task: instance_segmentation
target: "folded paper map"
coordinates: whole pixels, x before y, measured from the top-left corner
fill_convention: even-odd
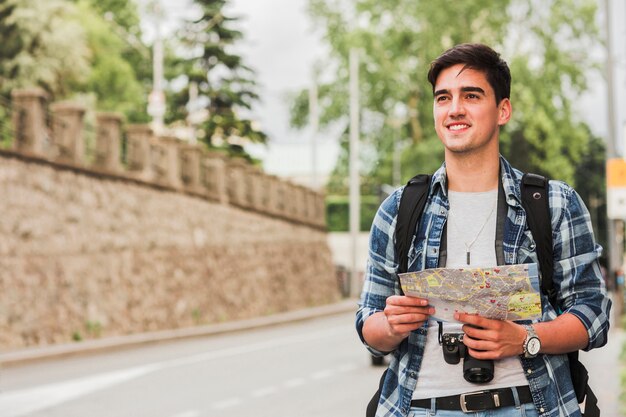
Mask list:
[[[457,269],[440,268],[399,274],[401,285],[405,295],[426,298],[436,311],[433,319],[444,321],[455,321],[453,317],[455,312],[477,313],[488,318],[507,320],[533,320],[541,317],[541,307],[540,288],[537,265],[533,263],[529,264],[498,266],[491,268],[469,268]]]

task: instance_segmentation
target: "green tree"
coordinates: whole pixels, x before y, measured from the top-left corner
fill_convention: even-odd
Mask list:
[[[8,99],[11,89],[38,86],[42,87],[54,97],[63,97],[69,94],[72,83],[85,81],[89,75],[90,67],[89,63],[90,55],[84,28],[80,25],[77,9],[74,5],[63,0],[49,0],[44,2],[35,0],[1,0],[0,5],[0,34],[2,38],[2,44],[0,48],[0,94]]]
[[[143,74],[143,81],[138,75],[134,68],[139,68],[151,62],[148,48],[141,44],[132,44],[129,40],[129,36],[138,39],[133,33],[139,33],[138,26],[125,27],[118,23],[104,3],[94,7],[93,1],[80,1],[76,4],[80,11],[81,22],[87,35],[87,43],[91,53],[90,65],[92,70],[85,81],[73,84],[73,91],[95,95],[96,109],[102,110],[122,112],[130,122],[143,122],[149,120],[146,111],[146,100],[150,82],[144,82],[146,78],[151,79],[151,73]],[[131,12],[135,6],[131,2],[126,5],[131,11],[127,11],[127,15],[132,16]],[[138,21],[131,20],[133,25],[138,25]]]
[[[134,3],[120,0],[108,0],[103,2],[91,0],[52,0],[44,2],[32,0],[1,0],[0,5],[0,32],[4,38],[0,50],[0,94],[6,98],[10,97],[10,91],[16,88],[39,86],[46,90],[53,100],[72,98],[88,95],[93,98],[80,100],[101,110],[113,110],[123,112],[130,121],[146,120],[145,111],[145,90],[135,71],[136,63],[143,61],[150,62],[147,48],[143,53],[147,56],[139,58],[140,52],[125,41],[115,29],[122,28],[125,34],[139,34],[139,22]],[[121,24],[111,19],[114,13],[124,16]]]
[[[181,43],[186,53],[173,65],[186,75],[185,87],[169,99],[172,109],[168,120],[184,119],[187,113],[186,105],[189,99],[188,89],[191,83],[195,83],[198,89],[200,100],[204,102],[209,115],[208,119],[203,123],[201,140],[211,147],[223,142],[232,149],[241,150],[242,141],[265,142],[267,136],[256,127],[253,121],[242,116],[245,111],[251,109],[252,105],[258,98],[253,70],[244,64],[243,59],[233,51],[233,47],[242,37],[242,33],[233,28],[238,18],[226,16],[223,11],[227,0],[195,0],[195,5],[200,9],[200,17],[186,23],[180,34]]]
[[[378,184],[392,182],[392,159],[398,140],[405,143],[402,155],[403,181],[418,172],[433,172],[442,160],[443,151],[432,127],[432,88],[425,78],[429,63],[445,49],[462,42],[483,42],[496,48],[510,64],[513,75],[512,97],[514,117],[502,132],[502,152],[517,166],[576,184],[576,168],[587,152],[591,138],[588,129],[575,115],[571,104],[586,88],[585,72],[595,66],[589,55],[582,53],[600,45],[595,24],[596,2],[592,0],[545,1],[533,0],[511,0],[495,2],[487,0],[452,1],[402,0],[357,0],[341,3],[329,0],[309,0],[309,11],[330,49],[328,59],[319,66],[329,69],[319,77],[321,124],[347,123],[348,95],[348,53],[350,48],[359,48],[361,59],[359,73],[360,83],[363,154],[363,176]],[[297,127],[305,126],[307,120],[308,96],[303,90],[293,101],[292,124]],[[346,138],[344,134],[343,151],[330,186],[341,186],[347,165]]]

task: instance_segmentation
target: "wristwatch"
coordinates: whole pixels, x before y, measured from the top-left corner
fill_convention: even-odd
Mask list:
[[[532,325],[524,325],[527,333],[523,345],[523,354],[525,358],[533,358],[537,356],[540,350],[541,346],[541,342],[539,338]]]

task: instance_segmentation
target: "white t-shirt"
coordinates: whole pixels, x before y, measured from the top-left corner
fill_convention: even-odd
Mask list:
[[[497,265],[495,246],[498,189],[486,192],[471,193],[448,191],[450,206],[447,222],[447,268],[467,267],[467,254],[468,248],[470,253],[470,266],[491,267]],[[428,324],[428,330],[425,350],[413,399],[432,398],[459,394],[479,390],[528,385],[519,357],[510,357],[502,360],[494,361],[494,379],[488,383],[478,384],[467,382],[463,376],[463,359],[456,365],[446,363],[443,357],[442,348],[438,341],[438,322],[431,320]],[[444,322],[443,333],[462,333],[460,323]]]

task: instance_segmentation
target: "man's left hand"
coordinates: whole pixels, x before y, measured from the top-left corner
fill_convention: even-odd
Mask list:
[[[481,360],[496,360],[519,355],[523,353],[523,344],[526,337],[526,331],[524,327],[511,321],[507,321],[494,319],[489,319],[476,314],[461,313],[457,313],[454,318],[464,324],[463,329],[465,335],[462,341],[467,347],[471,356]]]

